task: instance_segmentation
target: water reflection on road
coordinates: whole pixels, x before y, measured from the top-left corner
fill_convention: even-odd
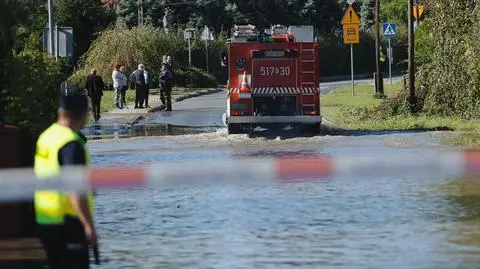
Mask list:
[[[386,178],[353,178],[349,180],[318,183],[275,184],[244,187],[236,186],[176,186],[154,189],[137,189],[102,191],[97,198],[97,219],[102,239],[102,254],[109,261],[99,268],[477,268],[480,264],[479,215],[474,213],[480,202],[477,195],[462,193],[457,181],[451,182],[437,175],[430,178],[406,178],[399,174]],[[398,133],[304,137],[245,136],[241,135],[227,136],[225,128],[174,128],[169,131],[161,131],[165,126],[156,127],[148,131],[158,136],[89,141],[94,164],[109,165],[129,165],[168,161],[179,163],[207,159],[220,160],[248,156],[320,155],[339,156],[386,156],[400,152],[437,151],[442,147],[437,140],[425,133]],[[125,131],[130,136],[136,132],[144,133],[149,128],[145,125]]]

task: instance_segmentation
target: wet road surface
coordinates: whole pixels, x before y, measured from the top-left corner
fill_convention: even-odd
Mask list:
[[[138,189],[102,191],[97,200],[97,219],[102,239],[102,252],[108,262],[100,268],[477,268],[480,263],[480,242],[468,245],[461,242],[480,236],[478,218],[469,214],[470,209],[452,198],[453,194],[444,190],[449,180],[433,173],[431,178],[406,178],[396,174],[386,178],[354,178],[347,180],[316,183],[277,184],[252,186],[217,186],[201,187],[176,186],[153,189]],[[426,134],[396,134],[349,137],[329,136],[305,138],[279,139],[251,138],[242,135],[228,136],[221,130],[216,132],[192,135],[124,139],[91,143],[94,164],[127,165],[164,162],[181,163],[187,161],[210,159],[224,160],[247,156],[293,156],[300,155],[355,156],[388,155],[402,152],[435,151],[442,147]]]
[[[480,225],[477,207],[478,196],[466,196],[455,180],[444,178],[433,171],[430,176],[413,178],[397,175],[386,177],[357,178],[316,183],[297,183],[250,186],[175,186],[152,189],[119,189],[99,192],[96,205],[102,255],[106,262],[98,268],[374,268],[478,268],[480,264]],[[223,112],[222,93],[179,103],[174,112],[161,112],[146,118],[143,127],[150,126],[157,136],[89,141],[93,162],[97,165],[140,165],[148,163],[169,162],[179,163],[204,159],[221,160],[257,156],[294,156],[303,155],[330,156],[386,156],[406,152],[438,151],[444,147],[431,134],[394,132],[377,134],[363,133],[344,135],[308,137],[227,135],[225,128],[215,127]],[[191,125],[202,128],[172,127],[175,133],[158,131],[168,125],[158,123],[178,122],[188,126],[182,118],[196,116]],[[191,108],[202,105],[203,109],[197,110]]]
[[[110,117],[108,122],[102,121],[97,124],[90,125],[85,128],[84,133],[91,138],[116,138],[138,136],[173,135],[187,133],[197,133],[207,131],[212,131],[212,128],[224,127],[222,116],[226,109],[227,92],[219,92],[219,93],[207,95],[185,100],[173,105],[173,112],[160,112],[152,114],[146,114],[134,124],[128,124],[132,119],[140,115],[115,115],[115,117]],[[322,94],[327,94],[339,87],[344,87],[349,85],[351,81],[339,81],[337,82],[323,82],[320,87]],[[356,83],[374,83],[369,79],[359,80]],[[394,80],[400,79],[395,76]]]

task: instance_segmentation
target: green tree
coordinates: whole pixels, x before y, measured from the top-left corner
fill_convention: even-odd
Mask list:
[[[341,6],[338,0],[278,0],[274,1],[268,0],[199,0],[195,1],[151,0],[144,0],[144,18],[154,26],[163,26],[163,17],[165,13],[165,7],[170,7],[173,27],[181,28],[186,26],[200,28],[206,25],[219,32],[229,29],[235,24],[243,24],[250,23],[262,28],[277,24],[291,25],[312,24],[322,33],[331,32],[338,29]],[[116,7],[116,11],[119,23],[131,27],[136,26],[138,10],[137,0],[120,0]]]
[[[0,3],[0,61],[11,55],[14,51],[18,52],[23,48],[30,38],[32,34],[41,31],[45,24],[47,18],[47,14],[45,5],[45,1],[39,0],[2,0]]]
[[[323,35],[332,33],[340,28],[340,20],[343,14],[342,3],[344,1],[324,0],[313,0],[313,6],[310,6],[308,2],[306,4],[304,10],[305,14],[300,14],[305,20],[309,21],[311,25],[314,25],[317,30],[319,35]]]
[[[116,6],[115,11],[116,11],[117,19],[117,24],[124,25],[131,27],[138,25],[137,0],[120,0]]]
[[[234,19],[235,23],[251,23],[261,27],[267,27],[276,24],[290,25],[309,24],[313,25],[322,32],[327,32],[339,25],[339,18],[341,15],[341,7],[337,1],[331,0],[279,0],[275,1],[263,0],[238,0],[234,2],[235,6]]]
[[[406,1],[404,0],[390,0],[382,2],[381,11],[381,16],[382,22],[396,23],[400,25],[406,26],[408,22],[408,6]]]
[[[374,21],[375,17],[374,12],[375,6],[375,0],[363,0],[361,3],[360,15],[361,17],[361,29],[362,31],[366,31],[371,29],[372,25],[374,25]]]
[[[74,63],[87,51],[91,43],[95,38],[95,33],[102,31],[110,25],[114,20],[114,14],[111,9],[104,8],[100,0],[55,0],[55,17],[57,25],[73,27],[74,49]]]
[[[41,30],[45,24],[41,23],[46,13],[44,1],[32,0],[5,0],[0,2],[0,86],[0,114],[4,116],[6,122],[17,124],[23,127],[27,127],[30,132],[37,133],[54,119],[57,98],[60,81],[64,78],[61,74],[60,64],[42,52],[38,43],[40,39]]]

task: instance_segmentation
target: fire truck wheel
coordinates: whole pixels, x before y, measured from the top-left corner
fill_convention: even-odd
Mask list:
[[[316,123],[316,124],[309,125],[307,131],[313,135],[320,135],[321,133],[321,125],[320,123]]]

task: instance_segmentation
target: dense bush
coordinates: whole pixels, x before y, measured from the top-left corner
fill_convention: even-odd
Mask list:
[[[215,77],[199,69],[195,68],[190,69],[182,70],[181,69],[176,71],[176,77],[175,81],[177,86],[182,87],[193,88],[197,87],[202,88],[217,87],[217,82]]]
[[[415,32],[415,61],[416,67],[420,68],[424,65],[429,63],[433,57],[434,50],[433,43],[435,38],[436,38],[431,25],[431,20],[427,19],[418,26]]]
[[[162,30],[153,27],[129,28],[117,28],[104,31],[99,36],[92,44],[89,50],[82,58],[82,68],[75,73],[70,79],[72,81],[81,82],[88,73],[90,69],[95,68],[107,84],[111,84],[111,72],[115,63],[124,63],[128,74],[134,71],[139,63],[142,63],[154,73],[154,84],[158,84],[158,75],[160,71],[162,63],[162,56],[166,54],[173,56],[173,65],[176,70],[185,70],[188,65],[188,46],[183,36],[183,32],[171,32],[167,34]],[[209,42],[209,70],[213,73],[219,73],[220,65],[220,53],[225,50],[225,39],[220,36],[217,40]],[[192,53],[192,66],[205,68],[205,52],[204,43],[199,40],[194,40],[191,45]],[[180,71],[182,81],[194,81],[199,80],[199,72],[193,70],[190,72],[184,72]],[[187,75],[197,76],[187,79],[183,77]],[[206,78],[211,78],[211,76],[203,76]]]
[[[28,49],[8,59],[6,63],[6,75],[9,79],[2,89],[1,92],[3,106],[0,109],[5,117],[5,122],[15,123],[30,130],[34,133],[37,133],[50,124],[55,118],[58,105],[59,87],[63,77],[60,74],[61,66],[50,57],[42,52],[34,49]]]
[[[419,71],[421,83],[427,87],[428,91],[424,107],[424,111],[430,114],[453,116],[469,119],[480,117],[480,62],[477,57],[480,53],[480,45],[478,41],[480,37],[479,22],[480,12],[475,0],[458,1],[438,0],[432,7],[431,19],[429,23],[429,31],[439,38],[432,39],[426,64]]]
[[[399,115],[410,115],[412,110],[408,101],[409,94],[408,91],[398,91],[397,93],[389,98],[384,100],[375,110],[380,117],[389,117]],[[416,111],[422,111],[427,92],[424,87],[419,87],[416,91],[416,104],[414,104]]]
[[[342,113],[346,115],[351,115],[348,120],[353,124],[354,123],[369,120],[385,120],[397,117],[407,116],[412,114],[408,100],[409,92],[398,89],[396,93],[388,98],[381,101],[379,105],[371,107],[369,106],[354,106],[342,108]],[[417,99],[416,108],[422,110],[427,93],[426,89],[423,87],[419,87],[416,92]]]

